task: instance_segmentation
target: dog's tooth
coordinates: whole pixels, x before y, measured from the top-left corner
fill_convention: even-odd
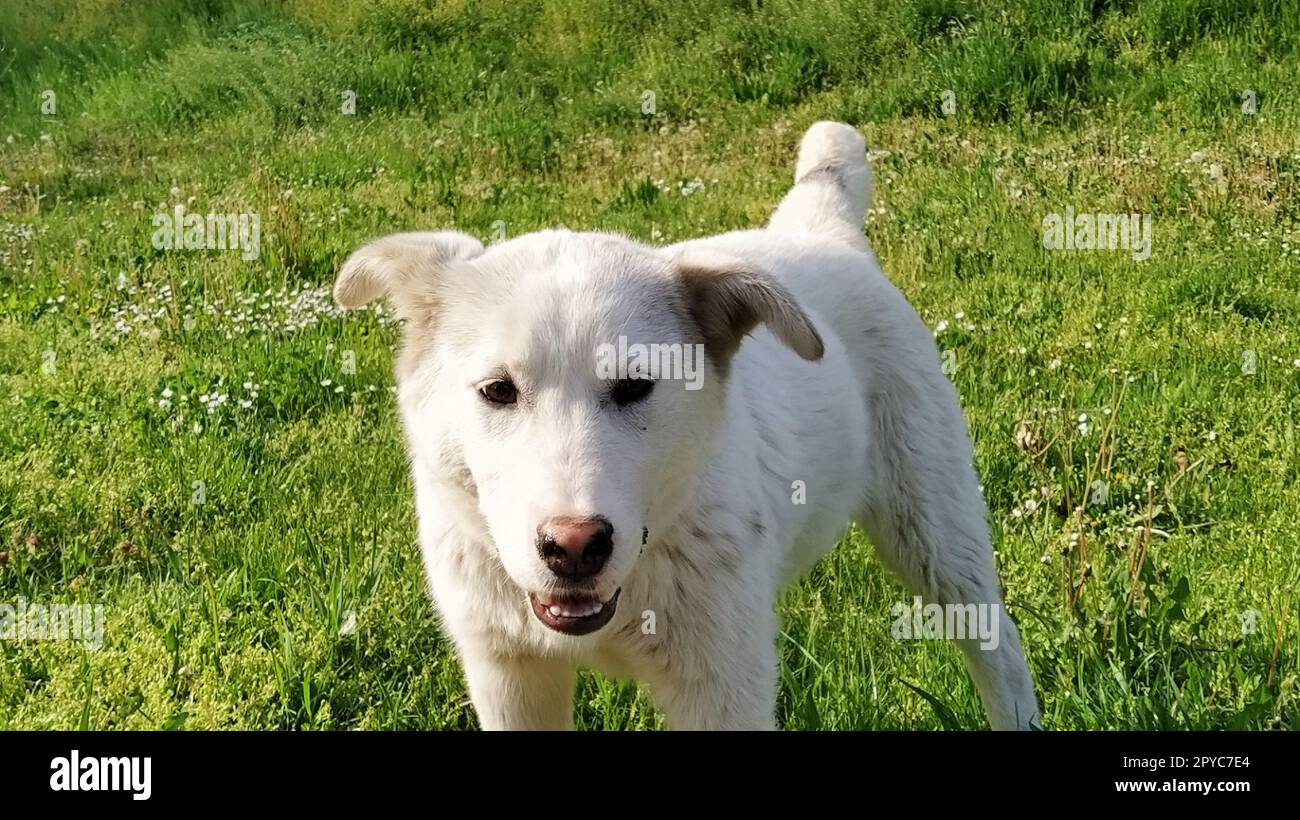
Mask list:
[[[550,604],[545,607],[552,618],[581,618],[593,616],[603,611],[604,603],[598,600],[592,601],[579,601],[571,604],[560,602]]]

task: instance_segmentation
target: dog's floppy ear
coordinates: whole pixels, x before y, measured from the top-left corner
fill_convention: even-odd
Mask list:
[[[409,318],[432,306],[437,292],[437,276],[453,260],[473,258],[483,252],[483,245],[476,239],[460,232],[446,231],[442,232],[414,232],[393,234],[372,241],[353,252],[344,263],[336,278],[333,290],[335,299],[342,308],[349,309],[359,307],[382,295],[390,296],[397,313],[401,318]]]
[[[825,344],[792,295],[767,272],[742,260],[712,251],[687,250],[673,260],[676,272],[684,287],[689,311],[705,337],[706,350],[725,363],[736,352],[745,336],[761,322],[788,347],[805,360],[816,361],[823,356]]]

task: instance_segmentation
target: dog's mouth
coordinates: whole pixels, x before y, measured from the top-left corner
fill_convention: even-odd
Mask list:
[[[602,601],[593,594],[574,593],[552,594],[529,593],[529,599],[534,615],[547,627],[568,635],[583,635],[598,631],[614,617],[621,587],[606,601]]]

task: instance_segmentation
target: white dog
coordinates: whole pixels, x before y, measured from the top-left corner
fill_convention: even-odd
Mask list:
[[[984,508],[958,397],[939,364],[931,332],[880,271],[861,229],[872,186],[862,138],[848,125],[821,121],[803,137],[793,186],[767,226],[656,249],[612,234],[542,231],[490,247],[456,232],[404,233],[377,239],[351,254],[337,277],[334,296],[347,309],[387,294],[405,323],[405,343],[397,364],[398,400],[412,464],[423,556],[435,606],[464,663],[470,695],[483,728],[571,728],[576,670],[584,666],[643,681],[674,728],[774,728],[778,678],[776,598],[780,589],[834,545],[852,519],[861,524],[888,566],[920,597],[939,604],[1002,607]],[[1027,728],[1039,721],[1036,700],[1015,625],[1004,616],[994,647],[958,640],[993,728]]]

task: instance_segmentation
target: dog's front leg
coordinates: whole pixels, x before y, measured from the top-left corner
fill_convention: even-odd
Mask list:
[[[505,657],[482,651],[467,651],[462,655],[470,696],[478,716],[481,728],[488,730],[567,730],[573,728],[573,696],[576,679],[576,667],[569,661],[534,657]]]
[[[678,730],[772,730],[776,728],[776,707],[779,663],[775,645],[777,626],[774,612],[740,614],[741,610],[731,610],[738,617],[722,618],[721,622],[691,624],[699,631],[675,636],[680,642],[672,646],[674,657],[670,673],[655,677],[650,687],[671,729]]]

